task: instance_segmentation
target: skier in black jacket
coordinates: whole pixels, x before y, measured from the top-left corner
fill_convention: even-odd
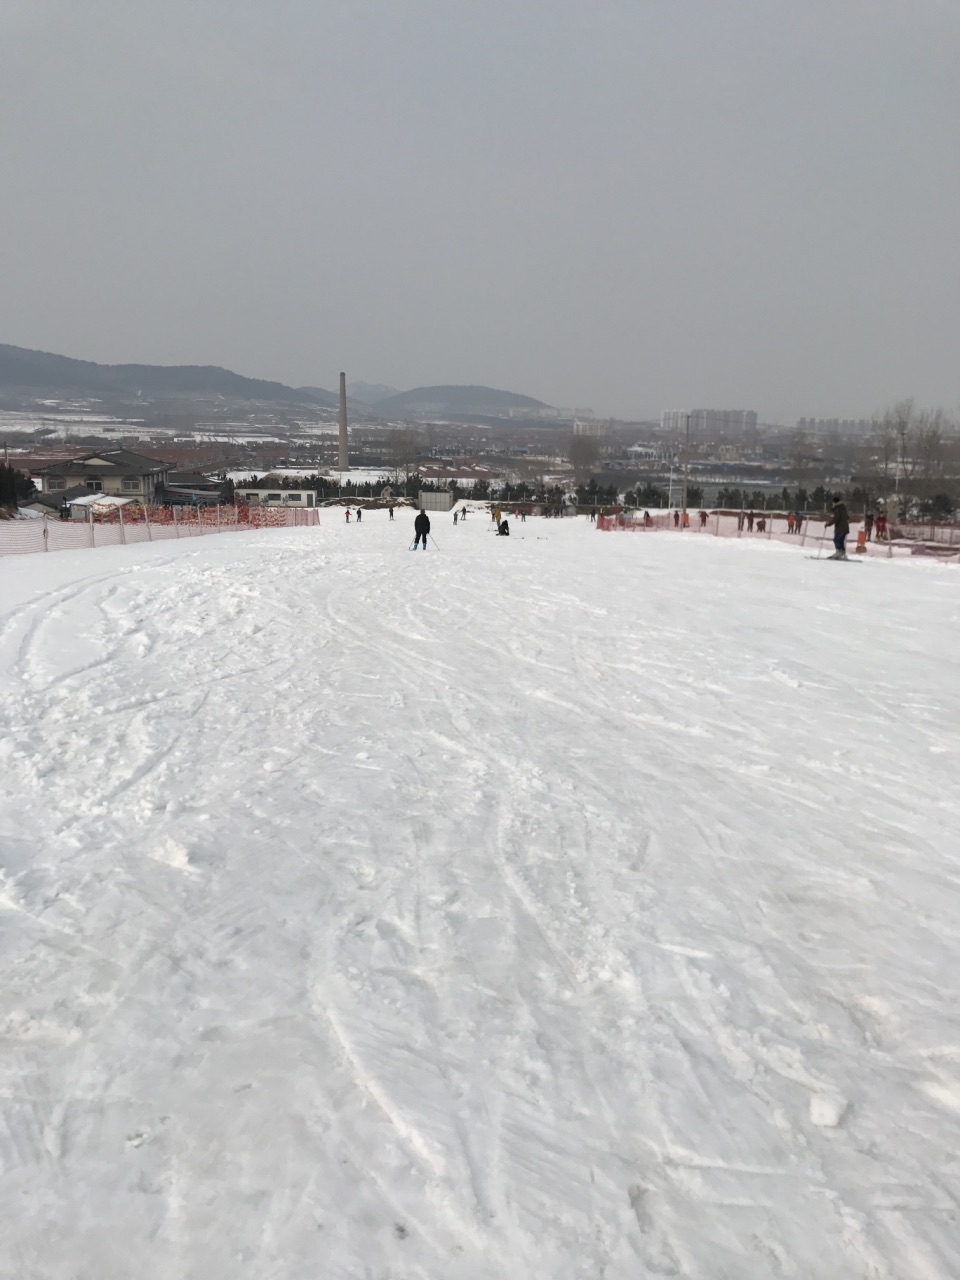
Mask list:
[[[833,509],[831,518],[826,521],[826,528],[833,527],[834,535],[835,552],[831,559],[846,560],[845,541],[850,529],[849,517],[846,507],[838,493],[833,500]]]
[[[422,537],[423,549],[427,550],[427,540],[430,530],[430,521],[425,511],[421,510],[415,520],[415,539],[413,549],[417,549]]]

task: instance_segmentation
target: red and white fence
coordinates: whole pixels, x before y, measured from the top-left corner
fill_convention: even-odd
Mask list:
[[[85,521],[64,520],[46,515],[36,519],[0,521],[0,556],[120,545],[266,528],[316,526],[319,522],[318,510],[260,506],[149,507],[131,504],[94,513]]]
[[[702,520],[700,511],[689,511],[686,525],[680,512],[650,513],[627,511],[597,517],[597,529],[638,532],[674,531],[687,533],[704,533],[712,536],[757,539],[775,539],[791,543],[818,545],[823,539],[831,540],[832,532],[821,518],[805,518],[791,526],[788,517],[781,513],[753,513],[752,521],[746,513],[723,511],[703,513],[707,518]],[[952,522],[924,522],[920,523],[897,523],[885,538],[862,542],[862,549],[865,554],[890,556],[896,553],[933,556],[945,559],[960,559],[960,524]],[[858,549],[859,535],[863,528],[862,522],[853,522],[847,542],[848,554]]]

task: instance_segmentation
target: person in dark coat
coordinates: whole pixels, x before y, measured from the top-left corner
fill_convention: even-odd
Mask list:
[[[845,505],[838,493],[834,497],[831,517],[826,521],[826,528],[833,526],[835,551],[834,555],[828,558],[843,560],[847,559],[845,548],[845,541],[850,529],[849,516]]]
[[[415,538],[413,550],[417,550],[421,538],[423,545],[423,549],[427,550],[427,539],[430,532],[430,521],[425,511],[421,510],[415,520]]]

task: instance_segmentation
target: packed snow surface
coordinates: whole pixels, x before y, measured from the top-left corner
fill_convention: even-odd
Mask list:
[[[597,533],[586,520],[530,520],[498,539],[480,511],[460,526],[435,515],[430,552],[409,553],[413,513],[374,512],[347,527],[334,509],[315,527],[0,560],[0,1275],[6,1280],[493,1280],[500,1277],[950,1280],[960,1274],[960,690],[957,568],[912,562],[814,563],[794,547],[670,534]]]

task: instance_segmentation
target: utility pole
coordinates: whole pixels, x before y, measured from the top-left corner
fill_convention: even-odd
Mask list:
[[[684,471],[682,506],[682,515],[681,528],[687,528],[687,522],[688,483],[689,473],[690,414],[690,413],[686,413],[685,440]]]

